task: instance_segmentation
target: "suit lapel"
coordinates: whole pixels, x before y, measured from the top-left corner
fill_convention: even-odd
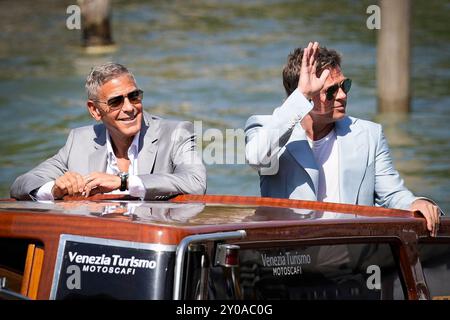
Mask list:
[[[367,141],[364,136],[364,132],[352,125],[352,119],[347,117],[336,123],[336,128],[337,140],[339,151],[339,171],[340,199],[342,203],[356,204],[360,185],[364,176],[368,158],[368,146]]]
[[[96,149],[93,153],[89,155],[89,163],[88,165],[89,169],[88,173],[95,172],[106,172],[107,157],[106,136],[106,130],[105,125],[101,124],[94,126],[94,130],[96,134],[96,138],[94,140],[94,148]]]
[[[156,157],[158,145],[159,135],[159,121],[156,119],[152,119],[150,115],[144,113],[144,120],[143,127],[140,134],[139,144],[138,165],[138,174],[147,174],[152,173],[154,164]]]
[[[318,191],[319,173],[315,159],[311,149],[308,143],[305,131],[299,128],[301,124],[297,123],[294,128],[290,138],[286,144],[286,148],[294,158],[301,167],[306,171],[310,178],[314,186],[314,192],[317,197]]]

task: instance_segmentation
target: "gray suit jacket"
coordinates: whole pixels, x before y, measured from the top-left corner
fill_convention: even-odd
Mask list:
[[[281,107],[275,109],[272,115],[257,115],[249,118],[246,125],[246,156],[248,163],[259,170],[261,192],[261,196],[309,200],[317,200],[319,172],[315,159],[307,140],[305,132],[299,122],[313,107],[297,89],[288,98]],[[381,125],[368,121],[346,117],[336,123],[335,127],[339,154],[339,171],[340,201],[344,203],[407,209],[416,198],[405,186],[399,174],[394,168],[387,143],[382,132]]]
[[[206,170],[197,152],[193,130],[193,125],[189,122],[183,122],[166,120],[144,113],[140,136],[138,158],[138,175],[141,179],[146,189],[145,200],[164,199],[179,194],[204,194],[206,190]],[[85,175],[93,171],[105,172],[107,163],[106,128],[102,123],[97,125],[82,127],[71,130],[65,146],[61,148],[57,154],[42,163],[30,171],[18,177],[11,187],[10,192],[11,197],[23,200],[31,199],[30,193],[50,181],[54,180],[68,171],[73,171]]]

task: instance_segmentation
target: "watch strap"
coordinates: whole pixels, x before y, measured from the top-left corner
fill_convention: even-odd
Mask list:
[[[119,176],[121,180],[120,191],[126,191],[128,186],[128,180],[129,174],[126,172],[119,172],[118,176]]]

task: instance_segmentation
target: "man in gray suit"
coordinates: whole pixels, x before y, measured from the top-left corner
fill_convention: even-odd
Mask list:
[[[347,95],[351,86],[351,80],[344,76],[340,67],[340,56],[333,50],[322,48],[316,43],[310,43],[306,49],[297,48],[288,58],[288,63],[283,71],[283,83],[288,97],[281,107],[275,109],[272,115],[256,115],[249,118],[246,125],[246,157],[249,164],[259,169],[261,196],[284,198],[299,199],[386,207],[420,211],[426,219],[428,228],[434,235],[438,228],[440,211],[438,207],[428,199],[415,197],[404,185],[402,180],[393,166],[388,146],[379,124],[346,116]]]
[[[87,196],[98,193],[125,193],[146,200],[162,200],[178,194],[204,194],[206,190],[206,169],[197,153],[192,123],[187,122],[169,121],[150,115],[142,110],[143,91],[139,89],[131,72],[121,64],[108,63],[93,68],[86,80],[87,99],[87,107],[90,114],[99,124],[78,128],[71,130],[65,146],[55,155],[15,180],[10,191],[11,197],[22,200],[32,199],[37,200],[49,200],[60,199],[66,195]]]

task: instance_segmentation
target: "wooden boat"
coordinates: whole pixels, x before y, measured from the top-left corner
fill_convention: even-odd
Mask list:
[[[391,209],[284,199],[211,195],[204,196],[186,195],[176,197],[166,202],[140,202],[124,196],[99,195],[89,198],[75,198],[49,203],[6,200],[0,201],[0,297],[10,299],[188,299],[449,299],[450,293],[450,220],[443,217],[437,237],[430,237],[424,220],[418,213]]]

